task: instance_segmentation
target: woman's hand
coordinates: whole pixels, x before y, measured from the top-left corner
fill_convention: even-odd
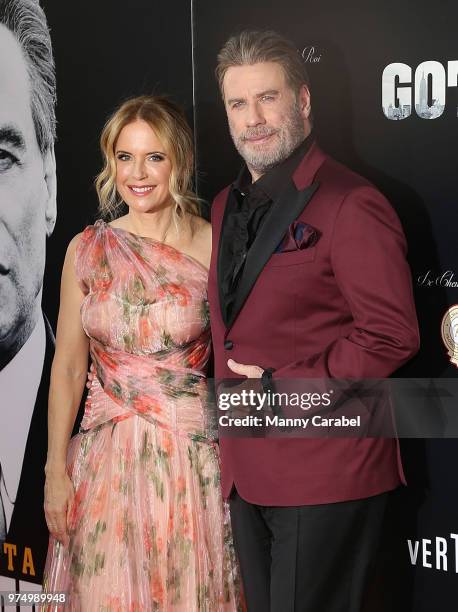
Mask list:
[[[74,489],[71,481],[66,471],[55,473],[50,472],[46,474],[44,507],[46,520],[50,534],[64,545],[67,545],[69,540],[68,531],[68,519],[74,496]]]

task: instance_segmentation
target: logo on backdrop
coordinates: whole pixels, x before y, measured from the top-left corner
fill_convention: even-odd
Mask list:
[[[439,273],[434,273],[431,269],[420,275],[417,279],[417,285],[420,287],[430,288],[439,287],[454,288],[458,288],[458,280],[455,279],[455,272],[451,270]]]
[[[445,65],[437,61],[426,61],[419,64],[415,71],[408,65],[403,63],[392,63],[385,67],[382,76],[382,106],[385,116],[391,120],[400,120],[408,118],[414,111],[421,119],[436,119],[442,115],[446,107],[447,96],[449,89],[458,86],[458,60],[448,61]]]
[[[455,304],[447,310],[443,317],[441,325],[441,334],[443,342],[447,350],[448,355],[452,364],[458,367],[458,304]]]
[[[316,64],[321,62],[322,56],[321,51],[317,47],[313,46],[307,46],[303,48],[303,49],[301,54],[305,64]]]
[[[441,571],[458,573],[458,534],[450,533],[449,538],[441,537],[437,537],[429,539],[413,540],[408,539],[407,542],[411,565],[415,566],[417,565],[427,569],[433,569]]]

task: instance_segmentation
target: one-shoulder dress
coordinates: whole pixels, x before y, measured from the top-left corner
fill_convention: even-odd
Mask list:
[[[43,587],[47,593],[66,592],[66,606],[52,605],[45,609],[88,612],[203,611],[241,611],[243,606],[228,514],[220,492],[218,449],[212,437],[204,370],[211,350],[207,296],[207,271],[199,262],[168,245],[98,221],[82,233],[76,252],[76,274],[85,296],[81,307],[82,325],[90,340],[90,355],[96,370],[79,433],[69,442],[68,469],[75,491],[69,519],[70,544],[66,547],[50,537]]]

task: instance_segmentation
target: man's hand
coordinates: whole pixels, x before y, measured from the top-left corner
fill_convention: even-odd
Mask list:
[[[261,383],[261,378],[264,371],[260,366],[243,364],[238,363],[232,359],[228,359],[227,365],[231,371],[246,378],[237,381],[231,380],[228,387],[225,387],[223,381],[217,389],[218,407],[220,398],[226,395],[225,402],[229,401],[230,406],[228,414],[234,418],[243,418],[250,415],[262,418],[262,414],[258,411],[259,403],[258,394],[264,395]],[[242,427],[241,433],[237,434],[238,426],[232,428],[233,435],[250,435],[256,437],[263,435],[264,429],[260,427]]]
[[[248,378],[261,378],[264,370],[260,367],[256,365],[247,365],[238,363],[231,359],[229,359],[227,364],[231,371],[237,374],[246,376]]]

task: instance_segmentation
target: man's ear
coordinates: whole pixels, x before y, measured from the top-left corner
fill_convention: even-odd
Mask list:
[[[302,115],[304,119],[308,119],[311,114],[311,99],[310,92],[307,86],[304,83],[299,90],[299,104]]]
[[[47,198],[45,211],[46,229],[48,238],[52,234],[56,222],[57,212],[57,188],[56,165],[54,149],[51,145],[43,156],[43,161],[44,177],[47,190]]]

